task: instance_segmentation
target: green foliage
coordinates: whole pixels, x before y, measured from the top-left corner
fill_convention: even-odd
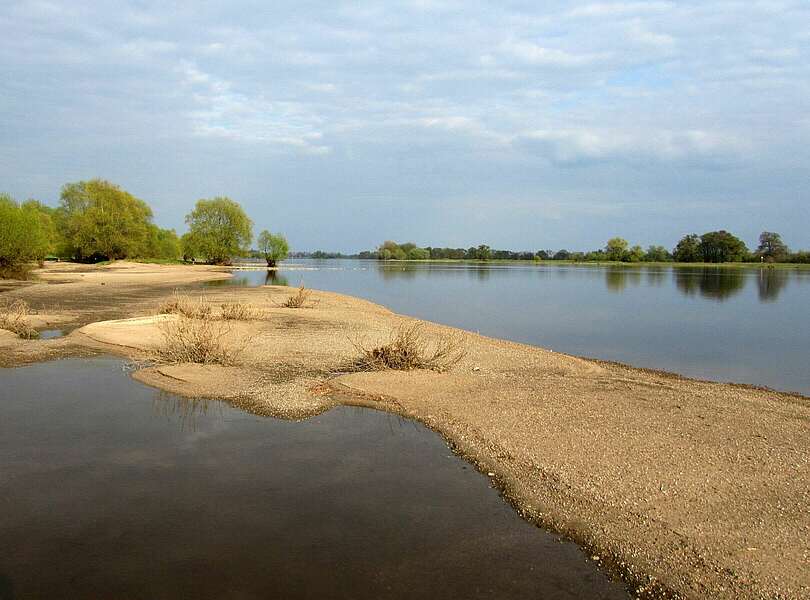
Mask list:
[[[5,194],[0,194],[0,275],[4,272],[11,274],[20,266],[30,262],[43,260],[50,250],[51,244],[52,225],[38,209],[38,203],[28,202],[20,205],[12,198]]]
[[[669,253],[665,247],[658,245],[650,245],[643,259],[648,262],[664,262],[668,261],[672,258]]]
[[[704,233],[700,238],[699,251],[704,262],[716,263],[727,262],[739,262],[744,260],[749,253],[747,248],[743,242],[735,236],[724,230]]]
[[[266,260],[269,267],[275,266],[277,261],[285,259],[289,252],[289,245],[285,237],[281,234],[273,234],[264,229],[259,235],[257,241],[258,249],[261,254]]]
[[[430,251],[424,248],[418,248],[414,247],[409,251],[407,256],[409,260],[430,260]]]
[[[763,231],[759,237],[759,245],[757,249],[756,254],[769,262],[779,262],[785,260],[789,254],[789,250],[782,240],[779,233]]]
[[[202,256],[211,264],[226,264],[234,257],[247,255],[252,237],[252,222],[238,203],[226,197],[216,197],[212,199],[202,199],[198,201],[193,211],[185,217],[190,231],[182,237],[183,255],[190,257]]]
[[[605,247],[606,260],[615,261],[629,260],[628,251],[629,243],[623,238],[616,237],[609,239]]]
[[[181,246],[180,241],[176,233],[173,229],[162,229],[150,223],[148,227],[148,235],[145,244],[139,255],[144,258],[148,258],[166,260],[176,260],[180,258],[181,254]]]
[[[690,234],[683,237],[676,246],[673,251],[674,260],[678,262],[699,262],[703,259],[700,250],[700,237],[695,234]]]
[[[152,212],[147,204],[114,184],[101,179],[65,184],[62,190],[60,206],[57,212],[57,224],[64,240],[59,253],[80,261],[112,260],[142,255],[149,242]]]

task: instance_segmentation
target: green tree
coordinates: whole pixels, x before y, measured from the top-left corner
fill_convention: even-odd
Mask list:
[[[191,257],[202,256],[211,264],[228,264],[233,257],[245,255],[248,251],[252,238],[252,222],[238,203],[226,197],[216,197],[211,199],[202,199],[197,202],[195,208],[185,218],[189,231],[183,238],[183,254]]]
[[[609,239],[605,247],[606,259],[613,261],[621,261],[626,259],[629,245],[627,241],[622,238],[616,237]]]
[[[635,244],[625,255],[623,259],[628,262],[641,262],[645,258],[645,253],[641,246]]]
[[[430,251],[424,248],[415,247],[410,250],[407,255],[409,260],[426,260],[430,259]]]
[[[286,258],[289,252],[289,245],[285,237],[281,234],[273,234],[264,229],[259,235],[257,241],[258,249],[267,262],[267,267],[276,267],[276,262]]]
[[[700,262],[702,258],[700,247],[701,238],[696,234],[690,234],[683,237],[677,244],[672,253],[675,261],[680,262]]]
[[[759,235],[759,245],[756,252],[757,255],[770,262],[778,262],[783,261],[788,257],[789,253],[788,247],[784,244],[779,233],[764,231]]]
[[[0,276],[7,274],[14,276],[16,271],[27,263],[36,260],[41,261],[48,254],[50,247],[50,241],[37,208],[30,204],[19,205],[14,199],[5,194],[0,194]]]
[[[57,212],[57,224],[64,238],[63,252],[77,260],[118,259],[138,255],[145,248],[150,231],[152,212],[146,203],[113,184],[101,179],[65,184],[62,190],[60,206]]]
[[[172,229],[163,229],[153,224],[150,224],[146,242],[144,247],[138,255],[143,258],[151,258],[169,260],[175,260],[181,257],[181,244],[176,232]]]
[[[730,262],[738,262],[743,260],[748,253],[748,249],[741,240],[725,230],[704,233],[700,239],[699,249],[702,257],[705,262],[715,263]]]
[[[645,253],[644,260],[650,262],[665,262],[670,260],[670,255],[666,248],[662,246],[650,245]]]

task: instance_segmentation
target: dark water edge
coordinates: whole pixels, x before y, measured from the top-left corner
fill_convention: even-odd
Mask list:
[[[235,598],[581,598],[608,599],[629,597],[622,585],[609,581],[577,547],[522,520],[480,473],[451,453],[440,437],[421,425],[383,412],[346,406],[303,422],[288,422],[246,414],[215,401],[192,401],[153,390],[130,379],[116,359],[86,359],[49,362],[0,372],[0,586],[0,600],[39,598],[114,598],[118,599]]]
[[[299,285],[357,296],[384,305],[393,311],[501,338],[539,346],[570,354],[620,362],[640,367],[669,371],[696,378],[749,384],[810,395],[810,369],[806,368],[810,349],[810,270],[760,267],[699,267],[564,265],[440,263],[384,263],[366,260],[316,260],[296,259],[283,262],[277,272],[263,270],[235,271],[233,280],[217,283],[221,285],[251,286],[268,284]]]

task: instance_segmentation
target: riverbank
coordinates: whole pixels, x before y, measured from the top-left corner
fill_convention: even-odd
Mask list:
[[[237,364],[229,367],[184,365],[146,367],[135,374],[141,381],[188,396],[217,397],[257,413],[299,419],[339,404],[356,404],[387,410],[420,420],[441,433],[455,449],[489,475],[525,517],[574,538],[607,569],[630,580],[644,597],[666,594],[695,598],[810,598],[810,517],[806,508],[810,492],[810,399],[743,386],[702,382],[625,366],[581,359],[537,348],[466,333],[466,357],[449,372],[350,372],[358,341],[369,347],[384,340],[399,323],[411,321],[375,304],[337,294],[314,292],[308,308],[290,310],[279,306],[293,291],[276,285],[256,288],[201,288],[201,282],[230,276],[225,271],[201,267],[115,264],[110,267],[46,269],[40,275],[49,282],[15,288],[0,297],[23,298],[42,314],[53,315],[70,334],[57,340],[29,341],[0,337],[0,364],[7,366],[62,356],[108,352],[139,359],[162,341],[156,311],[179,285],[214,309],[238,302],[251,305],[257,319],[230,323],[226,339],[233,344],[250,339]],[[425,332],[434,338],[457,333],[450,328],[426,323]],[[136,321],[98,322],[137,317]]]

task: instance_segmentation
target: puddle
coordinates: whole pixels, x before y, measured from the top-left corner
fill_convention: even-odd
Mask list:
[[[0,487],[3,491],[0,515],[0,598],[465,598],[629,598],[622,585],[607,580],[575,545],[524,522],[499,496],[486,477],[452,454],[438,436],[417,423],[374,410],[342,407],[301,423],[255,417],[217,402],[188,401],[141,385],[126,376],[118,359],[60,360],[0,372]]]
[[[39,335],[38,338],[43,340],[59,338],[64,336],[64,331],[56,329],[45,330],[39,331]]]

